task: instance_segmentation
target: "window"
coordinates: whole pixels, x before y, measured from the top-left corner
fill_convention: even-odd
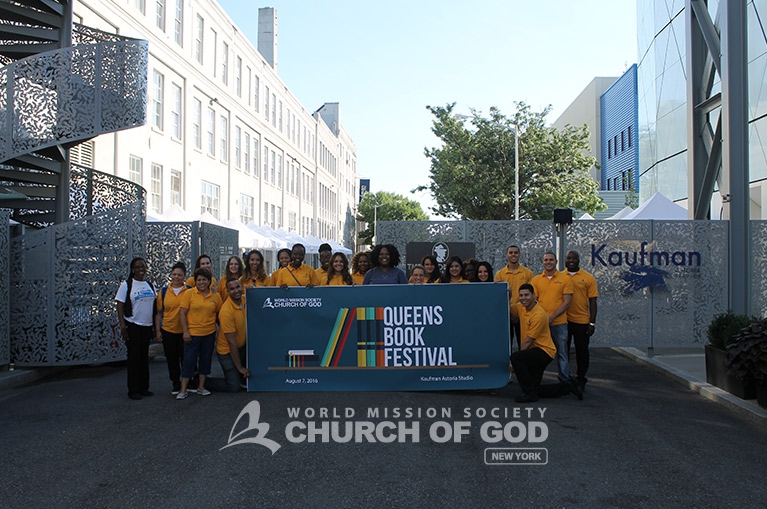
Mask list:
[[[282,207],[278,206],[276,208],[276,228],[282,228],[283,224],[282,223]]]
[[[92,139],[72,147],[69,152],[70,163],[79,164],[90,168],[94,168],[94,155],[95,143]]]
[[[170,201],[171,205],[175,204],[181,206],[181,192],[182,188],[181,183],[181,172],[177,170],[171,170],[170,192],[171,190]]]
[[[265,102],[264,107],[265,119],[268,123],[270,116],[269,118],[270,112],[270,90],[268,86],[265,86]]]
[[[203,64],[204,32],[204,20],[198,13],[197,18],[197,27],[195,39],[195,53],[196,59],[199,64]]]
[[[254,109],[255,112],[259,112],[260,110],[259,98],[260,80],[258,76],[254,75],[253,78],[254,85],[253,89]]]
[[[269,178],[268,163],[269,155],[269,151],[268,147],[264,146],[263,153],[264,153],[263,158],[263,178],[264,182],[268,182]]]
[[[631,148],[632,146],[632,126],[628,126],[628,147]]]
[[[133,0],[134,6],[140,11],[142,15],[146,15],[146,9],[145,0]]]
[[[270,221],[269,223],[272,229],[276,229],[276,208],[274,204],[270,205]]]
[[[271,98],[271,105],[272,109],[271,114],[271,121],[273,126],[276,127],[277,123],[276,121],[277,113],[277,104],[276,95],[272,93]]]
[[[174,21],[174,40],[178,45],[183,47],[183,0],[175,0]]]
[[[129,166],[129,180],[140,185],[143,185],[142,175],[143,171],[143,159],[139,157],[134,155],[130,155]]]
[[[172,86],[172,95],[171,124],[171,135],[180,140],[182,137],[182,119],[181,115],[182,109],[182,88],[174,83]]]
[[[283,132],[283,106],[282,101],[279,101],[279,105],[278,112],[279,113],[278,118],[278,127],[280,132]]]
[[[236,126],[235,129],[235,149],[234,147],[235,153],[235,169],[241,169],[241,137],[242,135],[240,126]]]
[[[276,155],[274,150],[270,150],[269,157],[269,182],[274,185],[275,183],[275,155]]]
[[[242,58],[238,56],[236,60],[236,68],[235,73],[236,71],[235,82],[235,90],[238,97],[242,97]]]
[[[615,135],[613,140],[613,144],[614,154],[616,157],[618,154],[618,142],[617,135]]]
[[[213,77],[215,77],[218,63],[218,57],[217,50],[218,52],[217,39],[217,32],[211,28],[212,39],[213,45]]]
[[[213,215],[217,219],[219,219],[219,206],[220,186],[204,181],[201,181],[201,213],[208,212]]]
[[[276,182],[277,187],[281,189],[283,185],[283,154],[277,154]]]
[[[264,225],[268,224],[269,212],[269,204],[265,201],[263,205],[263,209],[262,224]]]
[[[158,213],[162,213],[162,175],[163,169],[162,165],[153,163],[151,167],[150,196],[150,208]]]
[[[244,138],[243,149],[244,149],[243,153],[244,171],[246,174],[250,174],[251,170],[250,161],[250,135],[247,133],[245,133]]]
[[[254,135],[253,140],[253,173],[254,177],[258,178],[259,174],[259,166],[258,162],[259,152],[259,141],[256,135]]]
[[[221,154],[221,161],[225,162],[228,161],[228,118],[222,115],[220,118],[221,120],[220,146]]]
[[[254,220],[254,198],[248,195],[240,194],[240,220],[243,224],[247,224]]]
[[[208,123],[207,136],[208,154],[211,156],[215,156],[215,112],[212,108],[208,108]]]
[[[297,225],[297,216],[295,212],[289,212],[288,229],[288,231],[296,231]]]
[[[228,43],[224,42],[223,41],[222,62],[222,71],[221,76],[223,84],[228,84],[228,67],[229,47]]]
[[[621,152],[625,151],[625,131],[621,131]]]
[[[153,74],[153,83],[152,106],[152,121],[154,126],[161,130],[163,129],[163,100],[164,76],[154,69]]]
[[[193,100],[193,135],[194,147],[201,150],[201,101],[195,97]]]
[[[156,26],[165,32],[165,11],[166,9],[165,0],[156,0]]]
[[[612,155],[612,140],[608,140],[608,159],[611,159]]]

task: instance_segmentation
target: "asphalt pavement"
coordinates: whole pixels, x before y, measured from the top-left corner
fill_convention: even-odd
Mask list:
[[[34,382],[0,391],[0,501],[3,507],[361,507],[513,507],[762,507],[767,499],[764,462],[767,455],[767,426],[708,399],[612,349],[595,348],[584,401],[568,396],[518,406],[512,399],[520,390],[513,384],[496,391],[296,393],[253,393],[193,395],[181,402],[172,396],[164,362],[151,362],[153,397],[131,402],[126,395],[124,366],[114,365],[71,368]],[[255,401],[259,402],[261,429],[246,430],[247,424],[255,425]],[[309,420],[321,431],[311,436]],[[280,446],[272,453],[264,439]],[[298,409],[300,417],[289,417],[289,409]],[[502,449],[494,457],[486,448]],[[553,381],[556,373],[549,371],[546,379]]]

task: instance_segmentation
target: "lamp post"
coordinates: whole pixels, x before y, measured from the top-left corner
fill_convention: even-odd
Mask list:
[[[519,162],[518,147],[519,149],[518,141],[519,135],[518,130],[518,126],[516,123],[514,127],[515,145],[515,220],[518,221],[519,219],[519,202],[520,198],[519,187]]]
[[[376,244],[377,238],[377,208],[382,205],[378,203],[374,204],[374,227],[373,242],[373,246],[377,245]]]

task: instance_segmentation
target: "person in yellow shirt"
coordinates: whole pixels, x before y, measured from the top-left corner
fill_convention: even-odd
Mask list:
[[[434,255],[427,255],[422,258],[421,263],[426,273],[426,283],[437,283],[441,282],[442,276],[437,259]]]
[[[593,275],[579,267],[580,259],[579,254],[575,251],[569,251],[565,258],[565,273],[573,281],[573,295],[571,304],[567,311],[568,339],[568,353],[573,340],[575,345],[577,367],[576,378],[579,388],[583,393],[587,380],[586,376],[589,366],[589,345],[590,337],[594,334],[596,324],[598,289],[596,280]]]
[[[257,250],[251,250],[246,257],[246,261],[242,276],[240,280],[244,289],[259,287],[271,286],[271,278],[265,274],[264,262],[264,258],[261,252]]]
[[[171,395],[176,395],[180,392],[181,382],[181,369],[184,351],[183,332],[180,321],[180,304],[183,293],[189,288],[184,281],[186,277],[186,266],[181,262],[177,262],[171,269],[171,284],[163,287],[157,297],[156,303],[157,311],[154,318],[156,338],[157,342],[162,342],[168,368],[169,377],[172,384]]]
[[[197,393],[206,397],[210,392],[205,387],[205,379],[210,373],[212,357],[216,333],[216,319],[222,304],[220,295],[210,288],[212,276],[208,269],[197,269],[194,274],[195,287],[185,292],[182,297],[180,305],[180,319],[183,331],[184,349],[184,358],[180,391],[176,398],[182,400],[187,398],[187,387],[194,372],[194,367],[198,366],[199,380]]]
[[[220,280],[221,284],[218,287],[218,292],[222,299],[222,302],[227,300],[228,296],[228,293],[226,289],[226,281],[233,277],[239,280],[243,275],[243,263],[239,256],[231,256],[228,260],[224,274],[222,274]]]
[[[369,253],[365,251],[362,251],[355,254],[351,262],[353,282],[357,285],[362,285],[364,280],[364,275],[370,268],[370,262]]]
[[[193,269],[193,273],[198,269],[202,268],[206,269],[212,273],[212,261],[209,255],[205,254],[200,254],[196,260],[195,265]],[[194,287],[196,285],[193,274],[186,280],[186,285],[190,287]],[[212,291],[217,292],[217,282],[215,278],[212,278],[210,287]]]
[[[530,282],[533,277],[532,271],[519,263],[521,255],[520,248],[516,245],[510,245],[507,249],[506,253],[508,264],[497,272],[494,277],[494,281],[499,282],[507,282],[509,291],[509,300],[510,306],[518,301],[518,290],[521,285]],[[517,340],[517,348],[521,347],[520,325],[512,315],[510,328],[511,336],[510,340],[512,344],[515,336]]]
[[[464,268],[460,257],[456,256],[452,256],[447,260],[445,273],[442,276],[441,283],[466,283],[470,282],[464,277]]]
[[[243,291],[242,283],[237,279],[230,279],[225,283],[229,298],[223,303],[219,312],[219,329],[216,344],[216,354],[224,374],[224,378],[207,378],[205,385],[208,390],[219,392],[239,392],[243,383],[241,377],[246,379],[251,375],[246,365],[246,301]]]
[[[544,271],[532,279],[531,283],[534,288],[537,301],[549,316],[549,323],[551,335],[557,350],[558,379],[562,382],[567,382],[570,378],[569,362],[567,344],[567,317],[566,313],[571,303],[573,291],[572,281],[566,276],[561,274],[557,269],[557,257],[552,251],[547,251],[543,257],[543,263]]]
[[[278,261],[278,268],[271,273],[270,278],[270,286],[276,286],[276,277],[277,273],[285,268],[290,264],[291,258],[291,249],[283,248],[278,251],[277,257]]]
[[[329,269],[332,253],[332,249],[330,245],[325,242],[318,247],[320,267],[315,270],[318,281],[322,282],[327,278],[327,274]]]
[[[350,286],[354,284],[351,274],[349,272],[349,264],[348,259],[345,254],[339,252],[332,255],[327,273],[324,280],[320,280],[320,284],[324,286]]]
[[[511,312],[519,318],[522,340],[521,348],[510,356],[512,367],[523,392],[514,399],[520,403],[535,402],[540,397],[556,397],[571,393],[575,394],[578,399],[582,399],[582,395],[574,381],[562,382],[554,384],[541,384],[544,371],[555,356],[557,351],[551,336],[548,324],[549,320],[548,313],[535,301],[533,285],[527,283],[520,286],[518,290],[519,301],[511,306]]]
[[[409,284],[424,284],[426,279],[426,273],[425,269],[422,265],[418,264],[413,267],[411,271],[411,275],[409,279]]]
[[[309,288],[320,285],[315,270],[311,267],[303,263],[305,256],[305,247],[299,243],[293,246],[291,252],[291,263],[285,268],[279,271],[274,285],[282,288],[286,288],[290,286],[305,286]]]

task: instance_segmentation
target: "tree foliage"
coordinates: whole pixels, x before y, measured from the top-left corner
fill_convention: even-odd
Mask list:
[[[375,218],[379,221],[409,221],[428,220],[429,218],[422,209],[420,203],[406,198],[402,195],[384,191],[380,191],[376,193],[367,192],[360,201],[357,219],[368,224],[367,228],[359,234],[360,240],[366,244],[371,244],[375,233]],[[377,204],[377,214],[375,210]]]
[[[413,190],[429,190],[438,205],[431,210],[437,215],[473,220],[501,220],[514,218],[515,202],[515,128],[519,129],[519,160],[520,218],[533,219],[552,219],[554,208],[572,208],[592,213],[607,208],[597,194],[598,184],[589,177],[588,171],[595,163],[594,157],[583,155],[589,150],[587,126],[577,128],[569,126],[562,131],[546,126],[545,118],[549,111],[533,112],[525,103],[517,103],[517,111],[513,117],[506,117],[495,107],[490,108],[489,116],[485,117],[474,110],[468,120],[454,114],[455,103],[442,107],[426,107],[434,116],[432,131],[443,142],[440,148],[425,148],[425,156],[431,159],[430,184]]]

